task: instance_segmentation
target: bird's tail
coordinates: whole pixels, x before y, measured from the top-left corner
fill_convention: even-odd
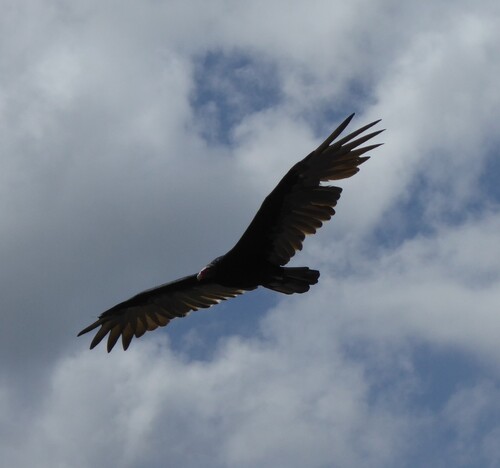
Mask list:
[[[280,273],[271,277],[269,281],[264,284],[265,287],[286,294],[303,293],[309,290],[311,285],[316,284],[320,275],[319,271],[310,269],[307,267],[283,267]]]

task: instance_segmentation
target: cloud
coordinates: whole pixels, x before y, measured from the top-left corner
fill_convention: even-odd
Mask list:
[[[339,357],[317,349],[316,366],[310,367],[305,359],[282,343],[277,346],[262,341],[231,338],[221,346],[215,359],[210,363],[183,362],[155,339],[126,355],[116,354],[103,359],[103,355],[84,353],[62,360],[51,376],[51,384],[37,411],[36,423],[24,432],[25,451],[13,449],[7,459],[11,463],[23,465],[36,456],[39,466],[49,466],[58,463],[80,466],[106,466],[118,463],[123,466],[156,466],[167,458],[173,465],[199,466],[202,462],[210,466],[270,466],[274,463],[286,463],[292,466],[302,466],[307,462],[318,467],[335,457],[345,466],[357,466],[368,453],[374,466],[383,466],[396,448],[388,437],[381,437],[378,429],[381,423],[398,441],[406,423],[383,408],[371,408],[366,401],[366,384],[359,366],[346,366]],[[300,359],[291,362],[290,353]],[[82,440],[87,448],[79,450]]]
[[[0,175],[1,341],[0,415],[1,450],[8,466],[157,466],[166,462],[173,466],[469,466],[498,464],[498,336],[499,259],[498,160],[498,11],[493,2],[435,2],[432,7],[415,3],[373,2],[252,3],[152,2],[139,5],[109,1],[66,6],[49,0],[4,6],[0,31],[0,137],[2,144]],[[339,120],[356,110],[355,126],[383,117],[383,146],[352,180],[346,181],[335,219],[309,240],[294,262],[321,268],[321,282],[306,295],[287,298],[255,293],[137,340],[127,353],[88,352],[86,340],[73,335],[103,309],[140,290],[196,270],[235,242],[266,194],[293,163],[317,146]]]
[[[486,361],[497,362],[498,342],[495,331],[500,325],[495,303],[500,291],[500,270],[496,261],[498,257],[497,236],[500,221],[497,212],[481,218],[475,218],[463,225],[442,228],[432,236],[412,239],[389,251],[383,248],[369,256],[352,251],[338,253],[324,259],[322,269],[328,271],[328,265],[337,265],[330,274],[323,275],[319,290],[289,306],[298,314],[313,307],[316,311],[311,318],[305,313],[307,325],[313,328],[310,339],[317,333],[338,333],[337,339],[351,341],[357,338],[364,342],[400,344],[403,340],[418,339],[439,346],[463,347],[470,353]],[[284,321],[295,323],[299,318],[292,320],[288,308],[281,313]],[[335,316],[331,321],[332,329],[325,329],[326,316]],[[345,256],[350,257],[351,266],[347,266]],[[323,251],[317,251],[316,256],[323,257]]]
[[[497,367],[498,344],[494,334],[499,324],[494,309],[500,271],[494,260],[499,217],[490,216],[458,229],[449,229],[430,239],[418,238],[400,246],[394,253],[374,256],[355,268],[356,275],[325,274],[320,284],[307,295],[283,301],[260,322],[261,332],[249,340],[232,336],[220,341],[212,360],[194,361],[175,353],[161,335],[150,337],[126,353],[93,353],[79,351],[54,363],[44,395],[35,405],[36,423],[22,438],[29,450],[16,450],[14,445],[8,459],[13,465],[26,464],[35,453],[40,467],[72,462],[79,453],[75,466],[106,466],[118,463],[124,466],[156,466],[166,458],[173,464],[220,466],[304,466],[322,466],[333,463],[343,466],[399,466],[411,455],[426,462],[471,465],[479,458],[492,467],[499,456],[493,443],[499,425],[488,415],[496,406],[496,386],[493,380],[471,383],[460,383],[432,413],[426,405],[414,406],[426,391],[425,377],[415,369],[412,341],[429,343],[436,348],[450,348],[458,361],[460,350],[475,357],[486,372]],[[483,245],[478,256],[466,245]],[[91,449],[81,451],[78,444],[84,439]],[[5,404],[8,414],[23,410]],[[425,452],[439,458],[431,460]]]

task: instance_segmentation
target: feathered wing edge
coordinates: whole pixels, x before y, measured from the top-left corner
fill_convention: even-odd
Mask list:
[[[223,286],[209,281],[198,281],[194,275],[142,292],[128,300],[118,304],[101,314],[95,322],[78,333],[78,337],[100,327],[89,346],[91,350],[108,335],[107,346],[107,352],[111,351],[121,335],[123,349],[127,350],[133,337],[138,338],[148,331],[167,325],[173,318],[186,316],[189,312],[210,307],[224,300],[234,297],[245,292],[245,290]]]
[[[353,113],[340,124],[320,146],[303,160],[298,164],[305,163],[309,166],[304,172],[305,179],[304,183],[318,183],[322,181],[327,181],[338,180],[350,177],[359,171],[359,166],[368,160],[369,156],[362,157],[362,155],[382,145],[383,143],[374,144],[358,148],[359,146],[383,132],[385,129],[378,130],[362,136],[356,139],[355,138],[380,122],[381,119],[372,122],[352,132],[346,136],[336,141],[335,140],[345,129],[353,118],[355,114]]]
[[[277,190],[271,194],[276,193],[276,197],[280,196],[280,212],[274,218],[274,223],[271,229],[271,244],[268,257],[271,262],[280,265],[285,265],[293,257],[297,250],[301,250],[306,235],[314,234],[321,226],[335,214],[335,207],[342,191],[341,187],[321,185],[321,182],[333,181],[351,177],[359,171],[359,166],[368,160],[369,156],[362,156],[382,144],[375,144],[364,146],[360,146],[385,130],[379,130],[363,135],[362,134],[381,121],[379,120],[370,123],[335,141],[347,127],[354,115],[353,113],[341,123],[318,148],[293,167],[282,180],[278,186],[283,185],[288,190]],[[278,204],[277,200],[273,203]]]

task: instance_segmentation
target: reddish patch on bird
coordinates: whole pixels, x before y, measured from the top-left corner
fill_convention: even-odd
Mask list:
[[[206,278],[208,273],[209,267],[204,267],[197,275],[197,280],[200,281]]]

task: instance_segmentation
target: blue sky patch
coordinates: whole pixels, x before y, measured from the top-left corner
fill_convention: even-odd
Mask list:
[[[239,52],[211,51],[196,59],[194,80],[195,88],[191,96],[191,104],[195,111],[196,118],[201,128],[201,133],[209,142],[226,144],[230,144],[233,129],[246,117],[252,114],[277,105],[281,99],[280,82],[276,66],[260,58]]]

